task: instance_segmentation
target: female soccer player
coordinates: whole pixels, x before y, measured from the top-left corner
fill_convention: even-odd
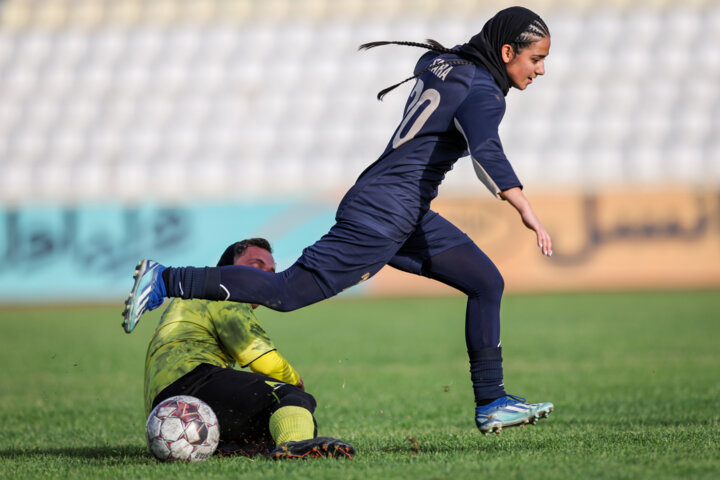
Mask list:
[[[524,399],[506,394],[503,382],[499,313],[504,282],[497,268],[467,235],[429,207],[443,178],[460,156],[470,154],[479,178],[496,197],[508,201],[519,213],[524,224],[535,233],[541,254],[552,255],[552,240],[523,194],[521,185],[503,151],[497,130],[505,111],[505,96],[511,86],[523,90],[545,72],[544,61],[550,50],[550,33],[544,21],[535,13],[519,6],[500,11],[467,43],[449,50],[431,39],[426,43],[402,42],[376,42],[360,46],[364,49],[391,43],[429,49],[418,61],[413,78],[417,79],[404,109],[404,117],[381,156],[362,173],[338,206],[335,225],[315,244],[306,248],[293,266],[276,274],[241,266],[210,268],[169,268],[150,260],[142,260],[136,270],[134,286],[126,302],[123,325],[128,332],[134,328],[143,312],[159,307],[165,297],[199,298],[261,304],[278,311],[290,311],[326,299],[374,275],[385,265],[443,282],[468,295],[465,332],[476,404],[475,422],[482,433],[499,432],[504,427],[533,423],[553,411],[552,403],[528,404]],[[379,92],[378,99],[397,86],[402,82]]]

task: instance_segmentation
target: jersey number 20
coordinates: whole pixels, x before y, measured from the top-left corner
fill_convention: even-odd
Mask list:
[[[436,90],[431,88],[423,91],[424,83],[419,78],[411,94],[412,101],[409,105],[405,115],[392,141],[392,146],[395,149],[413,138],[419,132],[435,109],[439,106],[440,100],[440,93]],[[416,119],[408,129],[408,124],[414,118]],[[419,115],[415,116],[420,109],[422,109]],[[403,134],[407,127],[407,132]]]

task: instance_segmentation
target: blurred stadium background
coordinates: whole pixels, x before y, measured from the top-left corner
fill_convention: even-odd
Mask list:
[[[390,47],[359,53],[356,46],[372,40],[437,40],[448,46],[466,42],[495,11],[518,2],[443,0],[0,0],[0,301],[7,303],[47,301],[121,301],[130,285],[130,274],[137,259],[149,256],[169,265],[211,265],[227,243],[250,236],[267,236],[275,245],[280,268],[288,265],[331,225],[336,203],[355,178],[381,152],[400,118],[409,84],[377,103],[376,92],[409,76],[421,49]],[[529,0],[522,3],[538,12],[550,26],[553,42],[546,75],[524,92],[511,91],[501,134],[507,153],[556,243],[553,259],[542,259],[513,211],[489,195],[475,177],[467,157],[449,175],[434,206],[467,231],[501,268],[509,291],[677,288],[720,287],[720,2],[711,0]],[[442,287],[384,269],[376,279],[348,292],[357,295],[449,292]]]

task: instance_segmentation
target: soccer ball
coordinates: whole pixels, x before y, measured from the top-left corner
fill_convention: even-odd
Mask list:
[[[174,396],[163,401],[154,408],[148,418],[146,425],[146,437],[149,448],[156,458],[162,461],[178,460],[183,461],[201,461],[210,457],[217,448],[219,441],[219,425],[215,414],[207,404],[198,398],[190,396]]]

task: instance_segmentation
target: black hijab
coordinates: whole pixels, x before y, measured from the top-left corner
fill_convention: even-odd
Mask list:
[[[506,71],[506,68],[501,56],[501,47],[506,44],[511,44],[533,21],[541,19],[538,15],[526,8],[517,6],[502,10],[484,24],[481,32],[471,38],[469,42],[460,47],[463,57],[487,68],[505,96],[508,93],[510,86]]]

